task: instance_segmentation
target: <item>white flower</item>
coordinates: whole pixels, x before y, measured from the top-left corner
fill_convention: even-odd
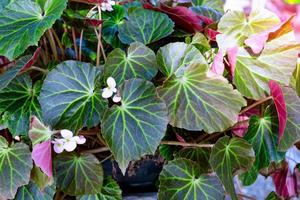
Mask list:
[[[108,99],[106,98],[110,98],[113,94],[114,93],[118,92],[117,91],[116,87],[116,83],[114,79],[115,78],[109,77],[107,80],[107,86],[109,87],[104,88],[102,93],[102,97]]]
[[[106,1],[101,3],[101,10],[104,11],[110,11],[108,12],[113,11],[113,7],[111,6],[115,5],[115,1],[111,0],[106,0]]]
[[[117,103],[121,101],[121,96],[119,94],[115,94],[117,95],[114,95],[113,100],[112,98],[113,102]]]
[[[84,144],[86,141],[87,140],[83,137],[85,136],[73,136],[73,132],[72,132],[69,130],[63,129],[65,130],[61,130],[61,136],[64,137],[60,139],[56,139],[53,141],[52,142],[54,145],[54,151],[57,153],[61,153],[65,150],[68,152],[74,151],[77,146],[77,144]]]

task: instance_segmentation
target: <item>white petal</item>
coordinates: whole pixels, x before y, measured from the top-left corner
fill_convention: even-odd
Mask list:
[[[117,93],[117,89],[116,88],[112,88],[112,91],[115,93]]]
[[[113,100],[113,102],[117,103],[121,101],[121,97],[117,95],[115,95],[112,100]]]
[[[62,130],[60,131],[62,132],[60,132],[63,138],[68,139],[72,138],[73,136],[73,132],[69,131],[71,130],[64,129]]]
[[[112,90],[108,88],[104,88],[102,93],[102,97],[108,99],[106,98],[110,98],[113,94],[113,91]]]
[[[74,141],[70,140],[70,141],[65,142],[63,146],[63,147],[66,151],[70,152],[74,150],[75,150],[75,149],[77,145],[76,141]]]
[[[113,11],[113,9],[111,5],[109,4],[107,4],[106,7],[107,11]]]
[[[77,144],[84,144],[86,142],[86,138],[84,136],[80,135],[81,136],[75,136],[74,138]]]
[[[111,6],[112,5],[115,5],[117,3],[114,1],[110,1]]]
[[[56,153],[62,153],[64,149],[63,144],[63,143],[58,142],[54,141],[51,143],[55,143],[54,144],[53,148]]]
[[[107,85],[111,88],[115,88],[116,87],[116,83],[114,78],[110,77],[107,79]],[[108,5],[111,7],[109,4]],[[108,7],[107,5],[106,8]]]

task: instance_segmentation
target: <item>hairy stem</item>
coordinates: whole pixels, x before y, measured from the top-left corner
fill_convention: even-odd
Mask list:
[[[259,105],[267,101],[272,99],[274,97],[271,96],[269,96],[265,98],[258,101],[254,103],[249,106],[248,106],[242,110],[239,114],[242,114],[253,108],[254,108]]]
[[[55,60],[58,61],[58,55],[55,42],[53,35],[51,31],[52,30],[48,30],[46,34],[47,34],[48,40],[50,44],[51,49]]]
[[[52,29],[50,29],[54,37],[54,38],[58,45],[61,51],[63,61],[64,59],[65,61],[65,54],[63,46],[55,30],[51,28]]]
[[[81,30],[80,39],[79,52],[79,61],[81,61],[82,53],[82,44],[83,34],[84,30],[83,29]]]
[[[205,144],[189,143],[185,143],[174,141],[163,141],[159,144],[172,145],[179,146],[190,147],[194,147],[207,148],[211,148],[215,145],[213,144]]]
[[[72,30],[72,36],[74,48],[76,57],[77,60],[78,58],[78,50],[76,42],[76,39],[75,30],[73,26],[71,30]]]

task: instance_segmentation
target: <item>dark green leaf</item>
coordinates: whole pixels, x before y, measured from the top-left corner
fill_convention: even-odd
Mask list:
[[[126,22],[119,26],[119,37],[122,42],[126,44],[129,44],[133,42],[138,41],[147,44],[157,41],[169,35],[173,32],[174,23],[171,20],[167,15],[162,13],[144,9],[135,9],[129,16]]]
[[[204,199],[224,199],[224,191],[219,179],[215,176],[207,174],[203,174],[203,172],[196,163],[187,159],[177,159],[170,162],[164,166],[163,170],[160,175],[159,179],[160,183],[158,195],[158,199],[161,200],[169,199],[171,200],[192,199],[196,200],[197,199],[201,200]]]
[[[132,2],[128,2],[123,5],[123,9],[124,8],[126,13],[126,17],[128,17],[132,11],[133,13],[133,11],[138,8],[142,8],[143,6],[141,2],[139,1],[130,1]]]
[[[278,196],[274,191],[272,192],[267,196],[265,200],[281,200],[283,199],[279,197],[281,196]]]
[[[18,188],[21,186],[28,184],[30,177],[30,173],[32,166],[31,154],[27,145],[23,143],[15,143],[10,146],[4,137],[0,136],[0,183],[1,181],[0,188],[0,199],[10,199],[14,198]]]
[[[37,2],[30,0],[16,0],[11,3],[3,9],[0,13],[0,55],[4,55],[11,60],[21,55],[29,46],[36,45],[41,37],[47,29],[51,28],[55,21],[60,18],[61,15],[66,6],[67,0],[47,0],[45,5],[44,12],[40,7]]]
[[[0,114],[5,112],[6,124],[10,131],[14,135],[26,135],[28,134],[30,118],[31,115],[35,115],[41,118],[40,106],[37,98],[39,94],[40,90],[41,82],[37,82],[32,88],[32,82],[30,76],[26,74],[17,77],[10,82],[8,86],[1,90],[0,91]]]
[[[31,182],[27,185],[23,186],[19,188],[15,198],[14,200],[53,200],[54,195],[56,191],[54,186],[48,187],[45,188],[44,191],[41,191],[35,183]]]
[[[300,98],[298,97],[296,92],[291,88],[283,87],[284,96],[286,104],[288,116],[287,118],[287,122],[284,134],[280,142],[278,147],[280,151],[287,151],[296,141],[300,140]]]
[[[147,47],[143,44],[138,42],[131,43],[127,51],[127,55],[123,50],[119,49],[114,50],[108,55],[104,70],[105,74],[105,78],[111,76],[116,80],[118,86],[120,84],[125,80],[132,78],[142,78],[147,80],[151,80],[155,76],[157,72],[157,66],[155,53],[151,49]]]
[[[77,155],[74,153],[64,153],[57,156],[54,161],[53,165],[55,170],[54,169],[55,174],[54,175],[57,187],[63,191],[67,194],[71,195],[75,195],[95,194],[101,191],[103,180],[103,170],[101,164],[95,156],[91,154],[87,154]]]
[[[278,138],[278,120],[276,114],[272,113],[271,106],[265,112],[263,117],[256,116],[252,116],[250,119],[248,130],[244,137],[245,140],[249,142],[252,146],[254,150],[256,157],[255,161],[253,166],[257,171],[263,168],[268,167],[271,161],[280,162],[284,156],[284,153],[278,152],[277,148]]]
[[[213,8],[215,7],[200,6],[197,6],[189,8],[194,12],[200,15],[207,17],[211,19],[215,22],[218,22],[222,16],[222,14],[218,11]]]
[[[239,179],[241,180],[243,185],[245,186],[249,186],[253,184],[256,180],[258,176],[259,173],[256,167],[252,166],[251,169],[246,172],[239,175]]]
[[[223,13],[223,6],[224,4],[222,0],[192,0],[193,7],[194,6],[204,6],[208,7],[213,8],[222,13]]]
[[[48,124],[56,128],[64,128],[76,131],[85,126],[88,127],[92,127],[98,124],[107,106],[107,101],[102,98],[100,93],[101,89],[97,87],[97,82],[102,71],[89,64],[75,61],[66,61],[61,63],[53,70],[48,74],[44,82],[39,100],[41,104],[44,120]]]
[[[177,153],[175,155],[176,158],[185,158],[193,161],[197,163],[203,172],[207,172],[210,168],[209,161],[210,153],[211,153],[210,149],[206,148],[183,148]]]
[[[125,12],[123,7],[118,5],[116,5],[113,7],[113,11],[109,12],[109,11],[101,13],[104,21],[102,25],[102,35],[104,40],[113,47],[115,48],[119,48],[123,46],[117,35],[118,35],[119,27],[122,23],[124,23]]]
[[[102,185],[101,193],[96,194],[92,195],[86,195],[82,196],[79,198],[76,199],[81,200],[121,200],[122,198],[122,192],[117,182],[110,176],[104,178],[103,187]]]
[[[255,155],[251,145],[246,141],[242,139],[238,138],[232,138],[231,140],[229,136],[225,136],[220,138],[217,142],[212,149],[210,160],[210,164],[222,182],[225,187],[226,191],[230,194],[233,200],[237,200],[238,199],[235,192],[233,181],[233,174],[239,170],[244,170],[246,171],[251,168],[255,158]]]
[[[142,156],[146,154],[153,154],[158,146],[165,133],[168,124],[167,115],[167,111],[165,103],[157,97],[157,94],[154,85],[150,82],[140,79],[129,79],[131,80],[126,80],[120,88],[122,101],[122,105],[120,106],[115,105],[105,112],[102,122],[102,128],[101,130],[104,137],[123,173],[124,173],[130,161],[139,159]]]
[[[206,64],[205,58],[203,57],[201,53],[197,48],[192,45],[189,45],[182,42],[177,42],[175,43],[171,43],[165,46],[160,48],[157,54],[157,62],[159,66],[160,71],[166,76],[169,77],[174,74],[176,75],[180,75],[185,67],[192,63],[200,63],[204,65]]]
[[[233,89],[233,88],[223,76],[209,76],[207,73],[207,65],[199,64],[193,64],[184,67],[184,71],[179,68],[180,75],[176,76],[174,75],[167,79],[162,86],[158,88],[159,96],[164,99],[168,107],[170,123],[173,126],[190,130],[198,131],[203,130],[208,133],[223,131],[237,122],[237,117],[241,107],[245,106],[246,102],[238,91]]]

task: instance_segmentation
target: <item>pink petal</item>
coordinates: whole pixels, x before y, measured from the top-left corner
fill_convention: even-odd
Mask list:
[[[52,155],[51,142],[50,140],[41,143],[34,146],[32,152],[32,158],[37,166],[41,168],[41,169],[48,177],[52,177]]]
[[[212,64],[210,71],[215,74],[219,75],[223,75],[224,69],[225,67],[223,61],[223,57],[224,55],[222,50],[220,49],[216,55]]]
[[[279,123],[279,142],[282,137],[283,136],[286,125],[287,119],[287,112],[286,105],[283,93],[281,88],[279,84],[272,80],[269,81],[269,86],[271,95],[273,98],[277,112]]]
[[[297,6],[297,14],[293,21],[293,27],[295,35],[296,41],[300,43],[300,6]]]
[[[78,136],[75,136],[74,138],[77,144],[84,144],[86,142],[86,138],[82,135]]]
[[[228,47],[227,52],[228,59],[230,66],[229,65],[230,69],[230,73],[233,79],[234,75],[235,68],[237,57],[238,51],[238,49],[239,51],[238,46],[234,46],[229,48]]]

